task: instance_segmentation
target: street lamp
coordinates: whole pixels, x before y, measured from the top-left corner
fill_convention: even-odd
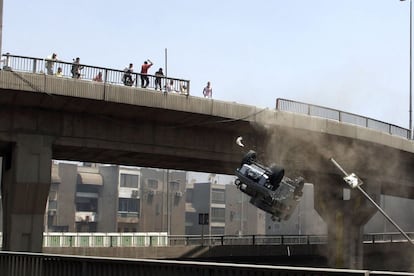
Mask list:
[[[409,138],[412,139],[412,113],[412,0],[409,0],[410,4],[410,9],[409,13],[410,21],[410,26],[409,30],[410,34],[410,51],[409,57],[410,61],[409,78]],[[407,0],[400,0],[402,2]]]
[[[0,56],[1,58],[2,50],[2,40],[3,24],[3,0],[0,0]]]

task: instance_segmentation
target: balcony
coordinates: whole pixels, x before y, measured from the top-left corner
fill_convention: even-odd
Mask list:
[[[119,223],[138,223],[139,221],[139,214],[136,212],[118,212],[117,221]]]
[[[97,222],[96,213],[97,212],[76,212],[75,215],[75,221],[78,222]]]

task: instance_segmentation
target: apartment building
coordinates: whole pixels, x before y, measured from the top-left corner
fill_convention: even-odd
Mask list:
[[[141,195],[141,199],[142,216],[140,224],[140,232],[166,232],[172,235],[180,235],[184,234],[185,228],[185,202],[186,172],[171,170],[142,168]]]
[[[249,203],[250,197],[239,190],[237,188],[235,185],[225,185],[226,201],[226,211],[225,218],[226,216],[225,235],[250,235],[257,234],[262,235],[266,233],[265,224],[266,213],[255,206]]]
[[[210,182],[206,182],[202,183],[191,183],[187,184],[185,214],[185,234],[192,235],[199,235],[203,232],[206,235],[223,235],[225,232],[225,222],[226,192],[225,185],[222,185]],[[200,218],[200,214],[208,214],[209,219],[208,224],[205,225],[201,224]]]
[[[63,232],[67,231],[74,232],[91,232],[102,231],[108,229],[107,231],[115,231],[115,226],[114,222],[109,228],[110,221],[108,217],[110,211],[114,212],[110,206],[115,206],[114,200],[108,200],[107,194],[110,194],[113,199],[117,196],[116,183],[107,181],[107,185],[104,185],[104,180],[100,171],[100,167],[92,166],[78,166],[77,164],[59,163],[53,163],[52,168],[51,186],[50,188],[46,214],[47,214],[46,231],[52,231]]]
[[[182,171],[118,166],[59,162],[54,162],[52,166],[50,191],[45,218],[45,231],[66,232],[165,232],[174,235],[192,234],[199,235],[202,231],[206,234],[246,235],[261,234],[298,234],[302,235],[313,234],[326,234],[327,226],[314,208],[313,184],[305,184],[303,197],[289,220],[280,222],[271,221],[270,216],[249,203],[250,198],[238,190],[233,184],[221,185],[212,177],[208,181],[187,183],[187,173]],[[405,231],[412,231],[414,225],[409,218],[409,213],[400,211],[410,209],[414,201],[382,195],[380,204],[391,217],[396,220]],[[365,232],[395,232],[394,228],[378,212],[365,226]],[[199,214],[209,214],[209,224],[203,226],[199,224]]]
[[[184,234],[184,200],[186,177],[186,172],[110,165],[100,165],[90,164],[86,166],[78,164],[59,163],[55,162],[52,166],[52,176],[46,215],[46,231],[71,232],[167,232],[171,234]]]

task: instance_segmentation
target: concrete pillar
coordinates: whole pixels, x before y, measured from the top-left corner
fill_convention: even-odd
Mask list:
[[[11,147],[9,154],[5,158],[7,159],[4,166],[3,178],[1,187],[2,191],[3,219],[3,250],[37,252],[41,252],[42,248],[45,208],[50,186],[51,176],[52,139],[50,137],[38,135],[17,135],[16,142]]]
[[[349,187],[344,182],[340,176],[330,175],[318,175],[315,180],[315,208],[327,224],[328,228],[328,240],[326,256],[330,267],[336,268],[363,269],[363,227],[376,212],[378,210],[357,190],[343,189]],[[380,188],[364,184],[363,187],[375,200],[379,198]]]

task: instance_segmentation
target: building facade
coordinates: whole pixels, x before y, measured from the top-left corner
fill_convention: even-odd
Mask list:
[[[303,197],[289,220],[280,222],[271,221],[270,216],[249,203],[250,198],[238,190],[234,184],[220,185],[213,177],[204,182],[193,181],[187,184],[187,173],[182,171],[131,167],[60,162],[54,161],[52,165],[50,191],[45,214],[45,231],[56,232],[166,232],[172,235],[200,235],[202,232],[207,235],[255,235],[279,235],[283,234],[302,235],[327,234],[326,225],[314,208],[313,184],[305,184]],[[412,209],[414,200],[381,195],[379,204],[404,230],[410,232],[414,231],[414,224],[406,210]],[[396,232],[395,228],[378,211],[364,227],[364,233]],[[199,214],[208,214],[209,220],[208,225],[199,225]],[[0,219],[0,231],[2,222]]]
[[[186,172],[110,165],[102,165],[90,164],[86,166],[77,164],[59,163],[55,162],[52,166],[52,178],[45,220],[46,231],[61,232],[165,232],[172,234],[184,234],[184,210],[185,204],[184,200],[186,177]]]
[[[191,183],[187,184],[186,197],[185,230],[185,234],[190,235],[198,235],[202,234],[209,235],[224,235],[225,231],[226,193],[225,185],[222,185],[210,182],[203,183]],[[208,224],[203,224],[202,215],[208,215]]]
[[[266,213],[260,209],[249,203],[250,197],[244,193],[237,189],[236,185],[226,185],[226,222],[225,235],[264,235],[266,230],[265,227],[265,223]]]

